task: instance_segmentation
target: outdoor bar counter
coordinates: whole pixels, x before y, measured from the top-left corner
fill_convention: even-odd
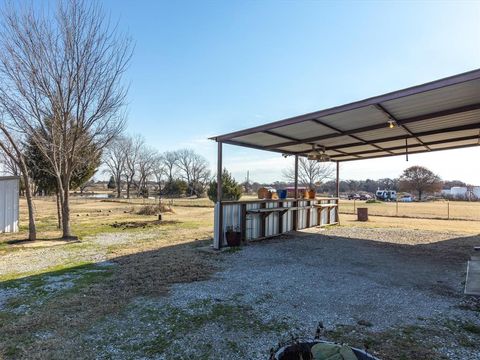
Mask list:
[[[338,215],[338,198],[322,197],[324,198],[306,199],[295,199],[291,198],[283,199],[263,199],[239,201],[224,201],[216,204],[215,211],[215,227],[219,220],[219,208],[221,208],[222,217],[221,221],[222,227],[222,246],[226,245],[225,235],[228,229],[241,232],[242,242],[245,243],[249,241],[258,240],[286,233],[290,231],[303,229],[318,226],[324,226],[338,224],[339,220]],[[216,235],[214,241],[214,246],[218,247],[220,241]]]

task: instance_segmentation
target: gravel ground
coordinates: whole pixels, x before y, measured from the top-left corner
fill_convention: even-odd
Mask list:
[[[465,298],[462,294],[466,259],[474,241],[480,242],[480,237],[464,235],[395,229],[379,229],[336,227],[324,231],[318,229],[292,236],[257,243],[232,253],[221,253],[221,270],[210,280],[173,286],[169,296],[164,298],[140,298],[122,315],[108,320],[90,331],[85,341],[94,343],[98,351],[98,358],[141,358],[149,350],[148,358],[168,359],[172,358],[219,359],[265,359],[269,348],[292,333],[299,336],[311,336],[320,320],[331,330],[346,325],[368,324],[368,332],[379,333],[406,326],[432,324],[433,328],[451,320],[472,322],[480,327],[480,313],[463,309],[458,306]],[[453,334],[451,339],[437,339],[445,345],[438,351],[449,359],[469,360],[480,359],[477,345],[459,346]],[[474,333],[468,340],[478,345],[479,335]]]

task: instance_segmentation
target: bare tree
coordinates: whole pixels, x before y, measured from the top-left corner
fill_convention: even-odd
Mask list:
[[[137,162],[138,171],[137,186],[137,196],[147,193],[148,185],[147,187],[149,178],[153,175],[155,160],[157,153],[155,149],[145,146],[140,150]]]
[[[312,161],[300,156],[298,166],[298,180],[301,185],[311,188],[315,188],[322,183],[328,179],[332,178],[334,170],[330,163],[313,161]],[[295,179],[295,170],[293,165],[292,167],[283,171],[283,175],[286,180],[293,182]]]
[[[3,152],[3,156],[7,159],[12,169],[19,168],[25,188],[25,195],[27,203],[29,222],[29,231],[28,240],[35,241],[37,236],[36,232],[35,209],[33,202],[33,196],[31,188],[31,183],[28,171],[27,164],[22,147],[22,142],[5,126],[4,122],[0,119],[0,134],[2,135],[0,138],[0,148]]]
[[[144,138],[139,135],[135,135],[135,136],[127,138],[125,144],[125,150],[126,154],[125,161],[125,169],[124,174],[126,185],[127,198],[130,198],[130,195],[132,184],[134,184],[135,176],[137,175],[138,167],[138,162],[141,151],[145,147],[145,143]]]
[[[165,164],[164,156],[165,155],[156,153],[156,154],[153,160],[153,164],[152,171],[158,191],[159,195],[162,189],[162,179],[163,181],[165,175],[167,175],[167,170]]]
[[[187,182],[190,195],[195,195],[200,196],[205,192],[206,186],[210,180],[211,175],[210,173],[208,161],[202,156],[189,149],[181,149],[176,152],[178,159],[177,165],[182,179]]]
[[[126,156],[127,158],[126,148],[127,140],[122,137],[121,138],[115,139],[108,147],[105,153],[104,159],[104,163],[108,168],[107,172],[114,178],[115,182],[116,190],[117,194],[117,198],[121,198],[122,181],[122,177],[124,174],[126,166]]]
[[[162,159],[163,164],[166,172],[167,173],[168,181],[171,182],[173,181],[177,168],[179,157],[178,152],[176,151],[168,151],[163,154]]]
[[[56,177],[62,210],[63,238],[71,238],[69,193],[72,174],[81,165],[92,160],[87,156],[79,156],[80,150],[90,146],[100,152],[120,133],[124,125],[124,107],[127,89],[121,81],[132,54],[131,41],[119,33],[109,23],[98,2],[87,3],[81,0],[59,1],[54,15],[33,7],[26,7],[19,11],[14,5],[4,8],[0,31],[0,106],[5,110],[7,122],[33,140],[50,164],[52,175]],[[92,158],[99,155],[95,153]]]
[[[15,158],[10,157],[4,150],[0,151],[0,163],[2,167],[2,172],[9,175],[14,176],[20,177],[21,175],[20,167],[19,167],[17,159]],[[8,141],[1,140],[1,138],[0,137],[0,142],[9,149],[8,153],[13,154],[15,153]]]

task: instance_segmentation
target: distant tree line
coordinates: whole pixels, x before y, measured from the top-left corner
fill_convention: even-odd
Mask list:
[[[139,135],[130,136],[124,135],[114,140],[107,149],[102,160],[106,166],[106,171],[110,176],[109,186],[115,189],[116,196],[121,197],[125,192],[125,197],[157,195],[174,196],[194,196],[201,197],[206,195],[206,191],[212,177],[208,161],[201,155],[190,149],[181,149],[161,153],[146,144],[144,138]]]

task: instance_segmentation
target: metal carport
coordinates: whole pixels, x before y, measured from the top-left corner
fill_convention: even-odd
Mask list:
[[[338,192],[339,162],[350,161],[427,152],[476,146],[480,145],[480,68],[472,71],[363,100],[286,119],[218,136],[212,137],[218,144],[217,179],[217,199],[222,199],[222,189],[221,177],[222,169],[222,144],[230,144],[295,156],[297,165],[299,156],[305,156],[314,149],[324,152],[332,161],[337,163],[337,197]],[[219,248],[222,244],[222,221],[220,210],[215,232],[217,240],[215,247]],[[221,210],[221,201],[217,205]]]

